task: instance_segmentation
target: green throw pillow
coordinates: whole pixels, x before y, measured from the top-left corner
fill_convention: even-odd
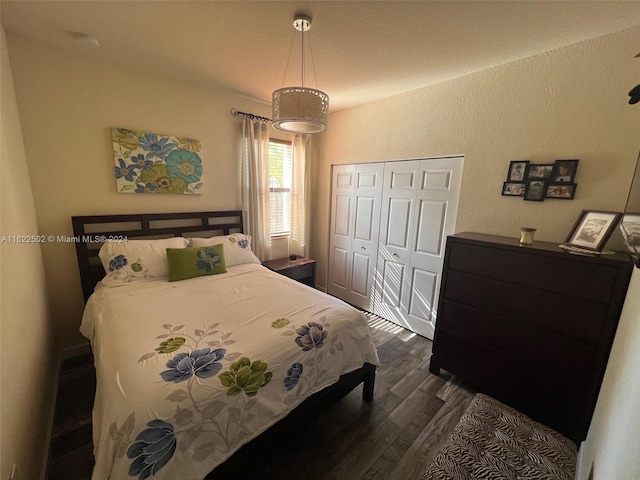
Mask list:
[[[224,273],[227,271],[225,262],[223,245],[219,244],[214,246],[198,247],[176,248],[167,248],[166,250],[169,267],[169,281],[172,282],[207,275]]]

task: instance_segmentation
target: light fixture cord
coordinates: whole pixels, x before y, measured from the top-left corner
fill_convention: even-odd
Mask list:
[[[302,36],[302,56],[301,54],[302,62],[302,69],[301,76],[302,86],[304,89],[305,71],[305,54],[304,41],[305,25],[303,21],[301,30]]]
[[[302,48],[301,57],[302,62],[301,69],[301,75],[302,87],[304,87],[305,81],[305,31],[309,30],[306,29],[303,25],[300,31],[302,36],[301,44]],[[295,43],[295,36],[297,31],[294,27],[294,31],[292,39],[285,69],[281,85],[282,89],[284,87],[289,65],[294,43]],[[317,90],[317,77],[311,42],[310,33],[308,33],[309,37],[308,40],[311,58],[313,72],[315,85]]]
[[[310,52],[313,72],[316,90],[318,88],[317,83],[317,78],[312,48],[311,41],[310,32],[309,35],[308,40]]]
[[[296,32],[295,28],[294,30],[291,42],[290,49],[285,69],[281,86],[281,88],[283,88],[287,73],[291,55],[295,39]]]

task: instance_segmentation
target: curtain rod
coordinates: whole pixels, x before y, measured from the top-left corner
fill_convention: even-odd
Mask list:
[[[264,122],[268,122],[272,121],[270,118],[249,113],[240,111],[238,111],[234,108],[233,107],[230,111],[230,113],[234,116],[236,116],[241,115],[251,119],[253,119]]]

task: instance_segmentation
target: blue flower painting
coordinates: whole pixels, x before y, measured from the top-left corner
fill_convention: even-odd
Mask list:
[[[120,128],[112,128],[112,138],[115,167],[116,186],[119,193],[154,193],[177,194],[202,194],[204,190],[202,177],[203,173],[203,164],[200,154],[202,145],[199,140],[183,137],[177,137]]]

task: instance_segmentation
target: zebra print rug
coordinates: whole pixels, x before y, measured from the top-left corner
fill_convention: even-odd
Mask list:
[[[564,436],[490,397],[482,394],[477,394],[442,448],[436,455],[421,480],[511,479],[552,480],[574,480],[577,451],[576,445]]]

